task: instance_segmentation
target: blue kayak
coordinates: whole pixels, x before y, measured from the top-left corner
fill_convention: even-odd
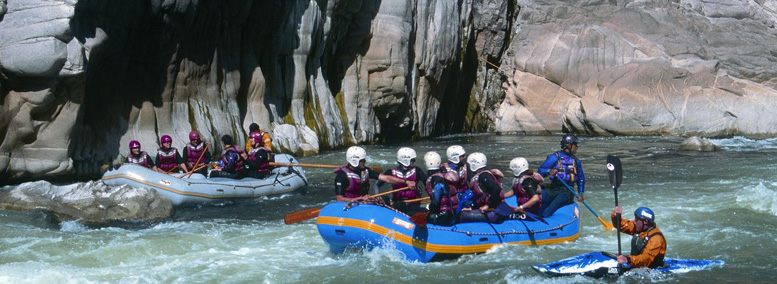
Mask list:
[[[452,226],[442,226],[429,223],[422,226],[413,223],[407,215],[388,207],[371,204],[363,204],[349,205],[343,201],[327,204],[320,212],[317,221],[317,229],[332,253],[342,253],[347,248],[367,249],[378,248],[392,248],[401,252],[407,260],[421,262],[438,261],[457,257],[466,254],[482,253],[497,245],[508,244],[538,245],[564,242],[576,240],[581,233],[580,211],[575,203],[562,207],[552,216],[544,218],[544,222],[535,220],[506,220],[500,223],[477,222],[456,224]]]
[[[579,255],[542,265],[538,265],[532,266],[536,271],[547,276],[562,276],[581,275],[595,277],[618,277],[625,271],[617,269],[617,261],[614,254],[603,252],[592,252]],[[726,263],[721,260],[705,260],[664,258],[665,266],[651,269],[655,271],[666,272],[675,272],[675,273],[707,269],[716,266],[721,266]]]

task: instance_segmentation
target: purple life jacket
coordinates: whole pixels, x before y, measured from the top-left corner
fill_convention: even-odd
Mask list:
[[[131,152],[127,157],[127,161],[128,163],[140,165],[149,168],[150,166],[150,162],[147,158],[148,154],[144,151],[140,151],[139,157],[134,157]]]
[[[243,170],[244,166],[244,162],[240,154],[241,153],[243,152],[241,148],[236,145],[233,145],[223,150],[222,155],[222,160],[225,166],[230,164],[230,161],[227,160],[227,155],[228,155],[230,151],[235,153],[236,157],[236,161],[234,161],[235,171],[238,172]]]
[[[257,158],[256,159],[256,154],[257,154],[259,150],[265,150],[268,154],[269,156],[270,150],[270,149],[266,147],[262,147],[258,148],[253,148],[249,151],[248,156],[248,157],[252,163],[255,163]],[[268,162],[260,164],[258,169],[256,171],[260,173],[268,172],[269,168],[269,160]]]
[[[176,157],[178,153],[178,151],[175,147],[171,147],[169,151],[164,151],[164,148],[159,148],[157,154],[157,158],[159,161],[160,166],[158,167],[162,170],[167,172],[176,167],[177,165]]]
[[[470,182],[469,189],[473,192],[476,209],[484,205],[487,205],[488,201],[490,198],[490,193],[483,191],[479,186],[478,180],[480,175],[485,173],[492,176],[498,184],[500,183],[499,178],[489,170],[484,170],[475,174]],[[500,198],[504,201],[504,194],[500,190]]]
[[[450,211],[455,211],[458,206],[458,198],[457,194],[458,190],[455,186],[451,185],[452,181],[456,181],[458,179],[458,175],[453,172],[437,172],[429,176],[427,180],[426,186],[427,192],[430,197],[434,197],[434,193],[432,191],[434,188],[431,183],[432,177],[441,177],[444,181],[444,185],[448,190],[448,194],[443,194],[439,203],[440,209],[441,212]]]
[[[401,179],[408,181],[417,181],[416,166],[403,173],[398,167],[392,169],[392,175]],[[406,189],[393,193],[393,200],[404,199],[413,199],[418,197],[418,193],[412,189]],[[407,187],[407,183],[400,183],[396,184],[392,184],[392,189],[397,189]]]
[[[194,146],[190,143],[189,142],[186,146],[187,156],[187,162],[192,164],[197,163],[198,160],[205,150],[205,143],[201,142],[198,146]],[[207,162],[205,161],[200,161],[203,162]]]
[[[361,193],[363,188],[369,188],[369,173],[367,169],[362,170],[360,174],[355,173],[349,169],[348,164],[339,167],[334,170],[335,174],[342,170],[345,173],[349,181],[349,185],[345,189],[345,197],[349,198],[353,198],[363,196]]]

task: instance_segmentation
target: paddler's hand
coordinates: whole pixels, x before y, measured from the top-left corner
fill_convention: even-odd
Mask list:
[[[623,264],[628,263],[628,258],[622,255],[618,255],[617,258],[617,260],[619,264]]]
[[[618,215],[622,214],[622,210],[621,206],[616,206],[614,210],[613,211],[613,215]]]
[[[489,207],[488,205],[484,205],[479,208],[479,209],[481,213],[485,213],[489,211],[489,209],[488,211]]]
[[[406,180],[406,184],[407,184],[409,189],[415,189],[416,187],[416,183],[417,182],[413,181],[408,180],[407,182]]]
[[[584,202],[584,196],[581,194],[578,195],[580,196],[575,199],[579,202]]]
[[[548,176],[551,177],[556,176],[556,175],[558,172],[558,170],[556,169],[552,169],[548,172]]]

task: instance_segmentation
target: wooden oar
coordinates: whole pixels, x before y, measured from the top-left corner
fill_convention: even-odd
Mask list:
[[[179,167],[179,165],[175,165],[174,167],[164,173],[168,174],[174,170],[175,169]]]
[[[317,217],[322,208],[320,207],[318,208],[312,208],[306,209],[288,214],[284,218],[284,223],[288,225],[288,224],[292,224],[303,221],[313,218]],[[408,189],[408,187],[404,187],[402,188],[396,189],[374,195],[369,197],[377,197]]]
[[[308,167],[329,168],[337,168],[341,166],[339,165],[316,164],[303,163],[298,163],[297,166]],[[292,164],[286,163],[270,162],[269,165],[274,166],[285,166],[294,165]],[[373,166],[367,167],[370,168],[377,172],[382,173],[382,168]]]
[[[197,166],[207,150],[210,144],[211,143],[207,142],[205,147],[203,151],[199,157],[198,158],[196,162],[192,167],[193,168],[197,168],[196,170],[194,170],[190,169],[190,171],[180,176],[179,177],[179,178],[184,176],[188,174],[188,177],[186,178],[190,178],[193,173],[197,170],[201,169],[201,166],[199,169]]]

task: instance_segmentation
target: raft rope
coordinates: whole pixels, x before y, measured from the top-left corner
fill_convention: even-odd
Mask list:
[[[461,233],[471,236],[473,235],[484,236],[496,235],[503,236],[511,234],[531,234],[542,233],[561,229],[579,220],[579,217],[575,216],[576,217],[569,222],[555,227],[542,230],[522,231],[514,231],[516,230],[496,233],[478,233],[455,229],[455,225],[451,228],[429,227],[427,226],[428,229]],[[364,204],[374,205],[383,207],[405,216],[410,216],[390,206],[386,205],[382,198],[368,198],[370,199],[359,201],[348,202],[343,210],[346,211],[352,207]]]

